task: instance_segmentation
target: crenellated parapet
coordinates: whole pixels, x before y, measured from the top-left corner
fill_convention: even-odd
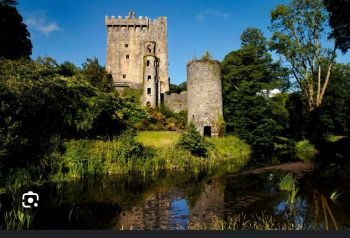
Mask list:
[[[120,16],[117,17],[119,18],[115,18],[115,16],[111,16],[111,17],[106,16],[105,21],[106,26],[144,26],[148,27],[149,25],[150,19],[146,17],[144,18],[140,16],[139,19],[133,18],[129,18],[129,16],[127,16],[124,18]]]
[[[123,16],[114,17],[116,16],[106,16],[105,19],[105,25],[108,26],[128,26],[126,27],[132,26],[132,27],[136,26],[147,27],[151,24],[156,22],[160,22],[166,20],[166,17],[159,17],[156,19],[151,19],[146,16],[147,17],[139,16],[138,18],[129,16],[121,17]]]

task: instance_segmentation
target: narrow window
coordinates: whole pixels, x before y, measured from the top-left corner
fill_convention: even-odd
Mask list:
[[[150,95],[151,93],[151,88],[147,88],[147,94]]]
[[[122,74],[124,75],[121,77],[126,78],[126,74]]]
[[[126,57],[126,59],[129,59],[129,54],[127,54]]]
[[[147,66],[151,65],[150,64],[150,61],[148,59],[147,61]]]
[[[125,48],[128,48],[128,44],[125,44]]]
[[[147,80],[150,80],[151,79],[151,75],[148,75],[147,78]]]

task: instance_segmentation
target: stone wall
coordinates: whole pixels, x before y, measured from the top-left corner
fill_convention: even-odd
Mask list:
[[[222,88],[220,65],[217,61],[205,59],[207,60],[193,60],[187,64],[187,79],[188,101],[188,122],[193,122],[198,130],[202,135],[206,134],[209,136],[219,136],[221,129],[221,121],[223,117]]]
[[[183,110],[187,110],[187,91],[184,91],[179,94],[178,93],[166,94],[164,96],[164,102],[165,106],[175,113],[179,112]]]
[[[147,17],[142,17],[136,18],[135,13],[130,12],[129,15],[124,18],[120,16],[117,18],[113,17],[106,17],[105,22],[107,29],[107,51],[106,70],[112,74],[114,84],[117,86],[124,83],[133,88],[142,88],[144,76],[144,57],[147,53],[145,49],[145,42],[150,41],[156,42],[155,56],[159,59],[159,73],[158,77],[161,93],[167,92],[169,90],[168,67],[167,31],[167,17],[159,17],[156,19],[151,19]]]

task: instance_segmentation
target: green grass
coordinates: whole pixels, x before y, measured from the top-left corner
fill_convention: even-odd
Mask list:
[[[29,212],[24,212],[20,210],[13,210],[9,212],[5,212],[4,217],[4,223],[2,228],[1,226],[1,229],[8,230],[18,230],[29,229],[32,223],[33,217]]]
[[[309,161],[314,159],[318,151],[317,150],[315,147],[309,140],[305,139],[306,140],[298,141],[295,145],[295,151],[298,158],[305,161]]]
[[[330,199],[334,201],[338,199],[340,196],[342,194],[336,191],[333,191],[330,196]]]
[[[275,220],[272,216],[267,215],[263,213],[260,215],[254,215],[248,216],[242,213],[228,217],[225,221],[215,216],[208,222],[198,222],[190,223],[188,229],[191,230],[301,230],[303,229],[302,225],[289,223],[290,222],[279,222]]]
[[[288,191],[288,203],[292,204],[295,203],[299,189],[296,185],[296,180],[291,173],[288,173],[288,174],[282,177],[280,181],[279,186],[280,190],[283,190]]]
[[[238,138],[234,136],[221,137],[223,138],[213,137],[208,140],[213,144],[214,144],[215,148],[214,155],[215,153],[217,157],[226,158],[233,158],[237,159],[242,158],[249,157],[251,151],[250,146]]]
[[[237,171],[248,161],[250,153],[250,147],[242,141],[233,136],[221,138],[211,138],[208,140],[215,145],[209,152],[207,158],[198,157],[192,155],[187,151],[178,147],[177,141],[181,134],[174,132],[166,132],[144,131],[138,134],[134,142],[127,143],[121,139],[108,141],[96,140],[76,140],[65,142],[66,150],[60,165],[60,171],[67,171],[69,172],[55,174],[52,179],[59,180],[68,177],[79,177],[91,174],[121,174],[133,171],[144,173],[156,173],[160,171],[168,171],[177,172],[189,171],[194,173],[198,173],[203,169],[209,169],[218,168],[224,166],[231,171]]]
[[[181,135],[180,133],[171,131],[140,131],[136,137],[136,140],[144,145],[144,146],[148,146],[156,148],[160,148],[162,147],[176,144],[177,141]]]
[[[280,181],[279,186],[280,190],[290,191],[294,190],[293,189],[296,185],[296,181],[292,174],[290,173],[288,173],[288,174],[282,177]]]

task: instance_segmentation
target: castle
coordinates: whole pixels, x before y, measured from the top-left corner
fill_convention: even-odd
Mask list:
[[[130,87],[136,89],[143,89],[142,105],[153,107],[159,106],[163,102],[165,92],[169,91],[168,64],[167,35],[167,17],[159,17],[153,20],[147,17],[142,17],[136,18],[135,12],[130,11],[128,15],[124,18],[120,16],[118,18],[106,16],[105,23],[107,27],[107,53],[106,70],[112,74],[114,87],[118,89],[125,87]]]
[[[136,89],[142,89],[142,105],[154,108],[158,107],[163,104],[175,112],[188,109],[188,121],[193,122],[197,129],[202,135],[209,136],[218,136],[221,134],[220,129],[220,121],[223,115],[222,96],[222,89],[220,67],[218,62],[208,58],[197,60],[193,60],[187,64],[187,79],[188,83],[187,92],[168,94],[170,83],[168,75],[167,25],[167,17],[162,17],[152,20],[147,17],[141,17],[137,18],[135,12],[130,11],[128,15],[124,18],[120,16],[118,18],[106,16],[105,23],[107,27],[107,53],[106,70],[111,73],[114,87],[118,90],[128,87]]]

